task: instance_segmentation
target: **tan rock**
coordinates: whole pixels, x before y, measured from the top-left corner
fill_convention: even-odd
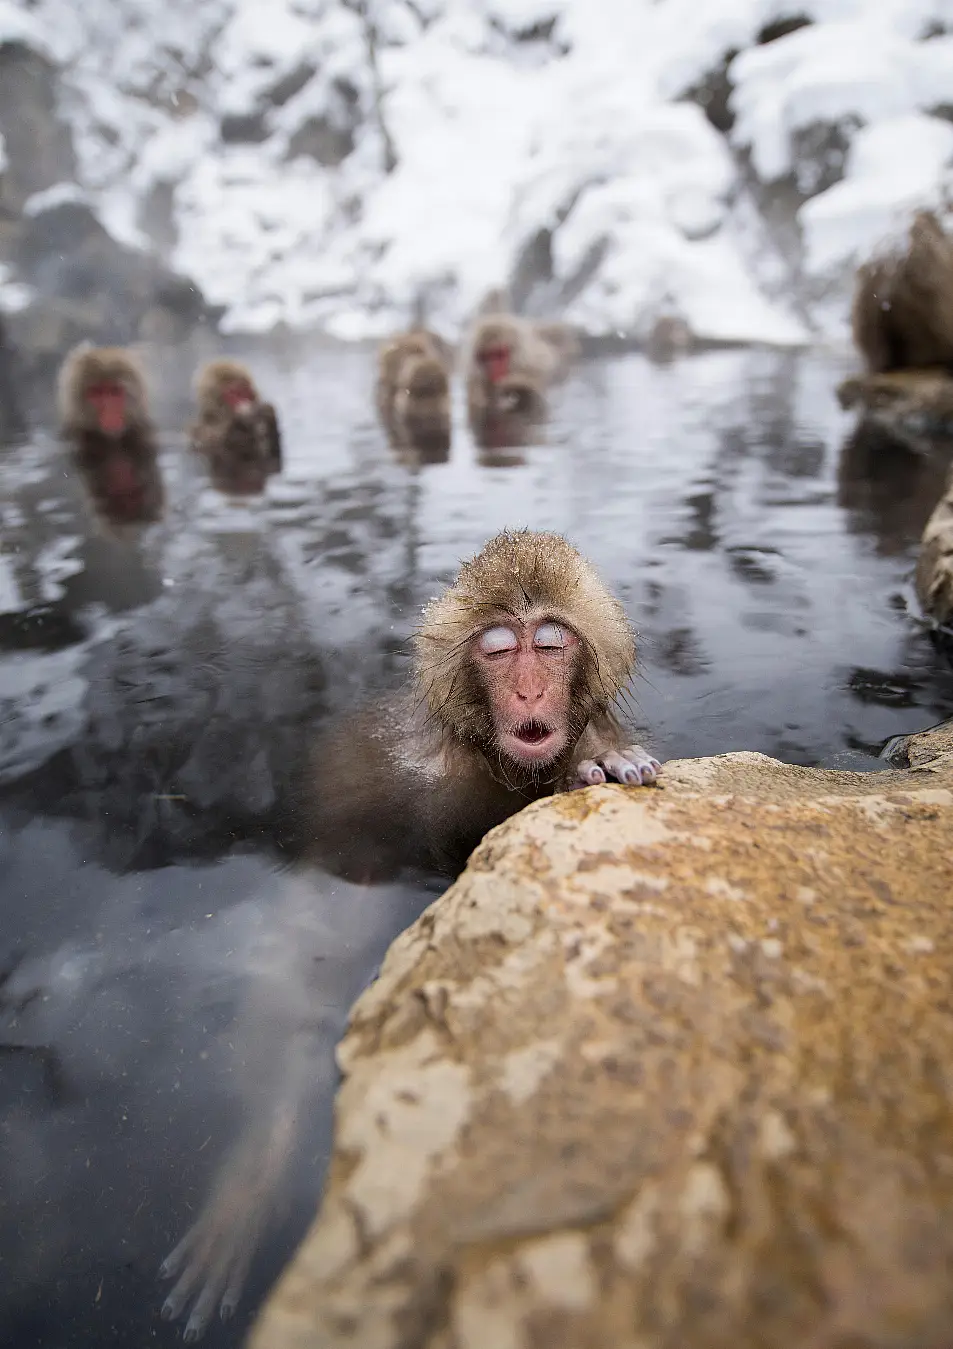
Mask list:
[[[916,588],[923,611],[942,624],[949,624],[953,619],[953,474],[951,474],[944,493],[924,529],[916,573]]]
[[[948,746],[913,748],[913,770],[860,775],[793,768],[751,753],[667,765],[664,790],[599,787],[538,803],[487,836],[460,881],[393,944],[378,981],[358,1001],[339,1053],[344,1079],[337,1103],[335,1152],[320,1217],[257,1322],[252,1349],[755,1349],[931,1349],[953,1341],[953,762]]]
[[[936,768],[953,761],[953,718],[924,732],[895,739],[888,748],[891,763],[896,767],[907,768]]]

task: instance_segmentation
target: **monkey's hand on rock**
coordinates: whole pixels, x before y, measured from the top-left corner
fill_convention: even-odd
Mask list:
[[[582,760],[576,767],[570,785],[570,789],[602,784],[612,780],[628,785],[653,785],[662,770],[661,762],[650,756],[641,746],[635,745],[619,750],[610,750],[591,759]]]
[[[256,1254],[263,1231],[273,1219],[281,1176],[296,1133],[295,1102],[290,1102],[290,1109],[278,1109],[264,1132],[239,1141],[222,1168],[201,1216],[160,1267],[160,1278],[178,1279],[162,1308],[163,1320],[175,1320],[192,1304],[182,1339],[187,1343],[199,1341],[217,1308],[223,1321],[229,1320],[236,1310],[252,1258]]]

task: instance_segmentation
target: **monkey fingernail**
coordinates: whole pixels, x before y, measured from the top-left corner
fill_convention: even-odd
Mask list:
[[[219,1315],[222,1322],[225,1323],[229,1322],[235,1314],[237,1303],[233,1300],[229,1298],[223,1298],[220,1307]]]
[[[621,770],[620,776],[623,783],[629,785],[641,785],[644,779],[642,773],[638,767],[627,767]]]
[[[161,1309],[160,1314],[162,1321],[168,1321],[173,1320],[177,1313],[177,1304],[171,1298],[166,1300]]]

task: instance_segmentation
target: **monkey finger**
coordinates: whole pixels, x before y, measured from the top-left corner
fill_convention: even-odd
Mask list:
[[[634,746],[621,752],[610,751],[600,756],[599,761],[608,776],[625,785],[647,785],[655,782],[656,768],[652,765],[657,764],[640,747]]]
[[[228,1280],[231,1260],[230,1251],[216,1258],[212,1268],[205,1273],[205,1280],[189,1316],[183,1334],[184,1343],[195,1343],[202,1337],[215,1311]]]
[[[192,1227],[174,1248],[161,1264],[158,1273],[158,1277],[164,1280],[173,1278],[184,1268],[198,1239],[199,1231],[198,1225]]]
[[[594,760],[583,760],[576,766],[574,787],[582,787],[606,783],[606,775],[599,763]]]
[[[662,770],[662,764],[639,745],[634,745],[626,748],[623,752],[623,757],[639,771],[641,784],[650,785],[654,783]]]
[[[242,1242],[242,1248],[233,1261],[227,1284],[220,1303],[219,1314],[223,1323],[228,1322],[235,1313],[243,1291],[255,1244],[250,1239]]]

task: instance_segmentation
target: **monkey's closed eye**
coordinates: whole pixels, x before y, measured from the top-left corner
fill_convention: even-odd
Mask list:
[[[484,631],[479,639],[480,650],[487,655],[491,655],[518,649],[518,641],[514,631],[504,626],[500,625]]]
[[[568,644],[565,631],[560,625],[553,623],[548,623],[540,626],[536,631],[534,638],[534,644],[535,648],[552,649],[562,649]]]

